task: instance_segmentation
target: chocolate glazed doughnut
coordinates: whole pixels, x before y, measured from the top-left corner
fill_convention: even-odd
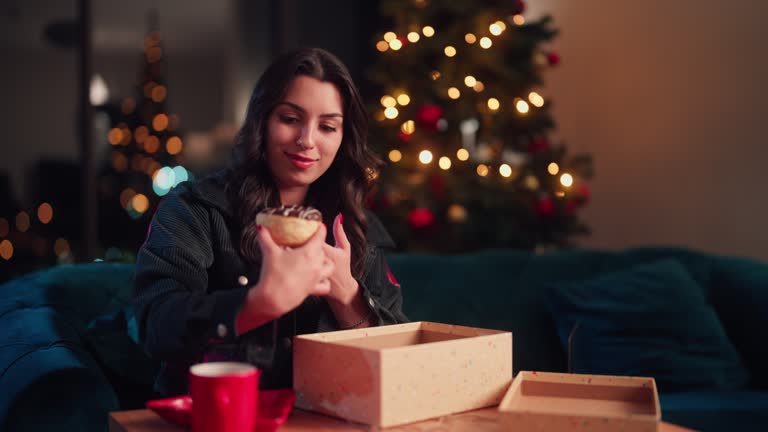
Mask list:
[[[256,217],[256,223],[267,228],[275,242],[281,246],[292,247],[296,247],[305,243],[316,231],[322,222],[322,215],[320,211],[312,207],[293,205],[291,206],[284,206],[267,208],[258,213]]]

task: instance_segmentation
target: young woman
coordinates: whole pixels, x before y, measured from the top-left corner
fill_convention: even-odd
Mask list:
[[[152,221],[147,239],[138,253],[134,303],[142,341],[150,354],[164,363],[155,388],[164,397],[187,392],[187,367],[207,359],[233,359],[250,362],[262,369],[261,388],[291,387],[293,335],[405,322],[400,289],[385,267],[384,251],[395,244],[378,220],[363,209],[363,200],[370,185],[371,175],[381,163],[367,148],[367,118],[360,96],[345,66],[336,57],[321,49],[305,49],[280,56],[264,73],[253,90],[244,124],[238,134],[231,167],[201,180],[180,184],[162,201]],[[313,206],[322,212],[324,224],[306,244],[295,248],[282,248],[275,243],[267,229],[256,225],[256,214],[264,208],[282,205]]]

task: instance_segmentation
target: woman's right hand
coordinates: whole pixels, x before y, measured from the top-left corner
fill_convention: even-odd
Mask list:
[[[326,236],[326,227],[322,224],[308,242],[298,248],[290,249],[281,247],[274,242],[267,228],[260,226],[258,238],[262,256],[261,272],[259,282],[249,289],[244,303],[236,319],[236,333],[241,334],[275,319],[296,308],[310,295],[322,296],[329,294],[331,287],[328,279],[334,272],[334,263],[326,257],[323,248]]]

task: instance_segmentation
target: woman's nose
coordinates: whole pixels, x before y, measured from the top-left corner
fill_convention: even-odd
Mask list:
[[[315,147],[315,143],[314,140],[315,138],[311,128],[307,126],[301,128],[299,140],[300,146],[305,149],[311,149]]]

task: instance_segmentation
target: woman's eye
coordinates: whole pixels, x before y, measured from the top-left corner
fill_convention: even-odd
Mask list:
[[[290,116],[280,116],[280,120],[284,123],[289,124],[298,122],[298,118]]]
[[[327,132],[336,132],[337,128],[332,126],[326,125],[321,126],[321,128]]]

